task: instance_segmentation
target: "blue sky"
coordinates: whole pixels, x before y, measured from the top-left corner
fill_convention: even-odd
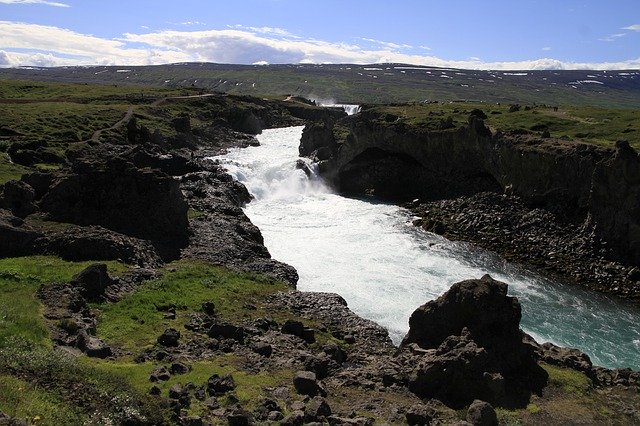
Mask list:
[[[9,66],[27,65],[120,64],[125,65],[193,61],[246,63],[347,62],[359,63],[404,62],[425,65],[513,69],[552,68],[640,68],[640,4],[638,0],[602,1],[521,0],[480,2],[469,0],[445,1],[410,0],[400,1],[370,1],[238,0],[234,1],[88,0],[0,0],[0,65]]]

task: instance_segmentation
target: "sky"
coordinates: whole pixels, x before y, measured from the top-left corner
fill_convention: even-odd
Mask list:
[[[252,64],[299,63],[349,63],[368,64],[396,62],[422,65],[478,69],[640,69],[640,0],[491,0],[482,2],[475,0],[237,0],[231,1],[161,0],[0,0],[0,67],[91,65],[147,65],[183,62],[206,62]]]

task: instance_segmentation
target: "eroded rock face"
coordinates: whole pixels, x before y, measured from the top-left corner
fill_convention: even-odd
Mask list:
[[[184,244],[188,237],[187,205],[180,190],[178,181],[157,170],[139,168],[118,156],[101,161],[97,158],[85,158],[74,163],[74,173],[57,177],[48,191],[40,202],[40,208],[53,220],[81,225],[99,225],[117,232],[144,239],[165,242],[172,242],[178,245]]]
[[[596,232],[605,240],[610,242],[614,256],[634,265],[640,265],[640,156],[627,142],[617,143],[615,155],[609,160],[598,165],[593,174],[591,189],[591,200],[590,207],[596,227]]]
[[[547,373],[537,365],[535,347],[523,343],[524,333],[520,330],[521,308],[517,298],[507,296],[507,285],[486,275],[478,280],[469,280],[456,283],[441,297],[418,308],[410,317],[410,329],[401,346],[417,345],[426,350],[409,376],[409,389],[419,396],[439,399],[451,406],[458,407],[468,404],[478,398],[494,403],[509,404],[521,397],[526,398],[531,391],[538,393],[546,383]]]

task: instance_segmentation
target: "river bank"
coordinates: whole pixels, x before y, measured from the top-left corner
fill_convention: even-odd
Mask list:
[[[298,273],[291,267],[272,259],[260,229],[241,210],[251,198],[246,188],[206,158],[232,146],[255,146],[255,138],[222,125],[193,129],[182,114],[171,124],[184,130],[176,142],[190,141],[195,147],[173,146],[171,138],[153,137],[135,122],[128,127],[127,135],[71,155],[64,170],[30,174],[4,185],[0,229],[4,240],[1,279],[3,312],[9,312],[0,329],[0,369],[2,392],[0,422],[21,422],[26,417],[45,424],[249,424],[256,421],[289,424],[318,421],[338,424],[409,423],[452,423],[466,418],[474,422],[473,398],[482,398],[500,407],[496,416],[504,422],[515,418],[533,422],[566,421],[577,417],[591,423],[613,418],[626,422],[637,421],[637,372],[597,368],[580,352],[536,344],[519,332],[519,303],[506,295],[506,286],[488,279],[472,284],[480,293],[460,285],[459,294],[506,311],[487,322],[507,329],[504,341],[486,342],[486,330],[473,327],[482,321],[482,312],[451,330],[451,338],[411,342],[397,350],[384,328],[353,313],[339,295],[293,291]],[[442,379],[457,384],[454,392],[425,393],[425,383],[442,383]],[[526,399],[505,401],[503,389],[517,389]],[[520,357],[504,358],[504,346],[515,345]],[[530,371],[538,379],[532,387],[523,379]],[[484,287],[497,294],[494,300],[482,296]],[[466,358],[471,371],[454,361]],[[467,378],[479,379],[478,386],[469,387]],[[33,412],[31,401],[46,401],[37,405],[40,412]],[[262,100],[256,103],[268,115]],[[502,368],[507,359],[513,368]]]

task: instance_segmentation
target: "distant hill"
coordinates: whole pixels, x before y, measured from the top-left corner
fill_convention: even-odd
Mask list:
[[[487,71],[426,67],[401,64],[352,65],[347,64],[329,65],[294,64],[284,65],[238,65],[203,63],[185,63],[159,66],[114,66],[0,69],[0,79],[17,79],[45,81],[166,86],[171,87],[196,87],[230,93],[264,96],[296,95],[345,103],[381,103],[467,100],[485,102],[560,105],[588,105],[604,107],[640,108],[640,70],[610,71],[561,71],[557,70],[539,71]]]

